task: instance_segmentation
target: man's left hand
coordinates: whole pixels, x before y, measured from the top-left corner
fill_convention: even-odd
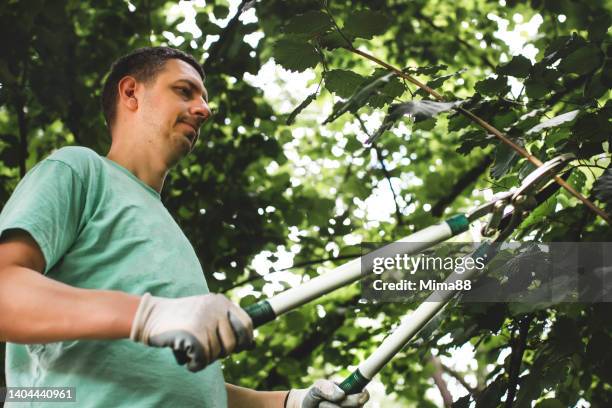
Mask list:
[[[292,389],[289,393],[286,400],[285,408],[338,408],[342,407],[349,408],[361,408],[369,399],[369,393],[365,390],[357,394],[347,395],[338,385],[331,381],[320,379],[315,382],[312,386],[306,389]]]

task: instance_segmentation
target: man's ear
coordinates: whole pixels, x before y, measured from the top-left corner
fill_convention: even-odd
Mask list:
[[[119,104],[125,106],[128,110],[135,111],[138,107],[138,100],[136,96],[136,92],[137,82],[135,78],[131,76],[126,76],[119,81],[118,86]]]

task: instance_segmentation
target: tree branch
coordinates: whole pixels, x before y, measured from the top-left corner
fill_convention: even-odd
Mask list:
[[[28,59],[24,63],[19,82],[19,87],[15,91],[15,107],[18,121],[19,135],[19,159],[20,177],[23,178],[26,173],[26,163],[28,155],[28,142],[27,138],[28,134],[28,125],[25,112],[27,97],[25,93],[28,71]]]
[[[17,115],[19,132],[19,159],[20,177],[23,178],[26,173],[26,162],[28,155],[28,142],[27,138],[28,128],[24,110],[25,106],[23,99],[19,95],[19,99],[16,103],[15,107]]]
[[[463,376],[459,373],[453,369],[449,367],[442,364],[441,365],[442,369],[447,373],[457,380],[469,393],[475,396],[479,395],[479,390],[476,388],[471,387],[465,380]]]
[[[242,0],[238,7],[237,12],[223,29],[219,35],[219,40],[212,44],[208,52],[208,57],[204,63],[203,68],[206,73],[213,64],[223,62],[218,60],[218,55],[227,41],[231,38],[234,31],[240,22],[239,18],[250,0]]]
[[[527,315],[519,322],[519,331],[518,336],[513,339],[511,360],[508,374],[509,375],[507,395],[505,405],[506,408],[512,408],[518,384],[523,355],[525,350],[530,325],[534,315]]]
[[[453,399],[451,394],[445,381],[442,377],[443,370],[442,365],[439,359],[435,356],[431,356],[430,361],[434,367],[434,372],[432,376],[437,387],[440,392],[445,408],[451,408],[453,403]]]

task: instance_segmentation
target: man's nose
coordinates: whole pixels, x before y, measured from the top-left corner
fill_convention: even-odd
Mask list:
[[[212,114],[211,110],[206,101],[200,101],[202,102],[191,106],[189,110],[191,115],[199,117],[202,123],[208,119],[209,119]]]

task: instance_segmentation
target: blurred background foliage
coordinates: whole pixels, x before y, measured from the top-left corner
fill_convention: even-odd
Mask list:
[[[487,193],[515,186],[533,167],[475,125],[452,111],[429,118],[396,117],[382,122],[391,105],[428,98],[426,94],[351,51],[353,46],[414,75],[450,100],[458,100],[542,160],[570,151],[578,156],[569,182],[608,210],[612,196],[610,164],[611,6],[609,1],[509,0],[318,1],[310,0],[223,1],[186,3],[201,34],[180,27],[187,19],[172,2],[154,0],[130,1],[21,0],[3,2],[0,9],[0,206],[4,204],[25,172],[59,146],[84,145],[104,155],[110,143],[98,104],[102,82],[111,62],[137,46],[174,45],[203,61],[214,116],[204,127],[197,149],[170,174],[161,197],[197,250],[212,291],[222,292],[244,305],[329,269],[358,254],[360,241],[391,241],[483,201]],[[378,377],[385,391],[373,391],[373,406],[511,406],[529,407],[612,406],[611,304],[593,304],[562,304],[526,310],[509,304],[462,304],[449,309],[437,324],[389,364]],[[258,329],[258,347],[224,360],[227,381],[249,387],[275,390],[302,386],[323,375],[341,379],[373,349],[412,304],[360,304],[358,285],[352,285]],[[515,238],[548,241],[611,241],[610,227],[565,192],[558,192],[516,231]],[[501,28],[524,37],[528,59],[499,38]],[[284,68],[262,85],[251,79],[273,60]],[[470,363],[461,367],[453,363],[458,349],[474,352]],[[530,20],[540,23],[536,34],[514,30]],[[372,93],[355,92],[383,77]],[[283,274],[273,273],[286,259],[293,265]],[[363,142],[376,133],[372,146]],[[475,229],[465,240],[478,237]]]

